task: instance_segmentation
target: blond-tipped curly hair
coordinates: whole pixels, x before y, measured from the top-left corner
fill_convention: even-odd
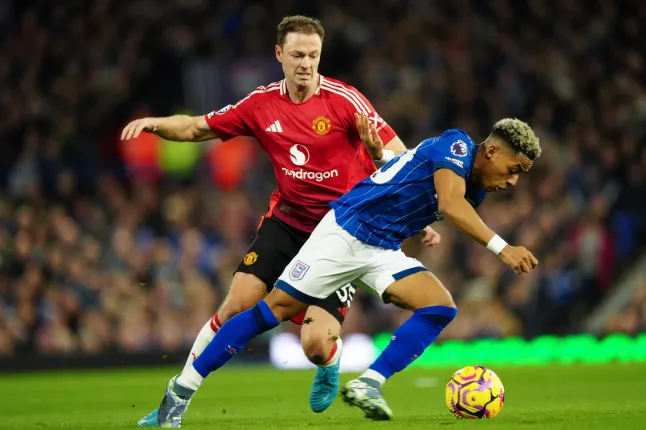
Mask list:
[[[526,123],[516,118],[506,118],[500,120],[494,124],[491,134],[505,141],[515,150],[524,154],[532,160],[539,158],[542,151],[539,140],[530,126]]]

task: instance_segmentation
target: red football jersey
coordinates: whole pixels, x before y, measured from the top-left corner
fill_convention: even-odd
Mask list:
[[[293,103],[287,93],[285,80],[259,87],[237,103],[206,115],[206,122],[222,141],[237,136],[255,136],[271,159],[278,184],[278,191],[271,197],[277,203],[270,209],[270,213],[293,227],[310,233],[329,210],[328,204],[345,193],[355,184],[374,172],[375,166],[359,137],[354,113],[364,113],[375,126],[385,145],[396,135],[391,127],[378,115],[365,97],[353,87],[342,82],[319,75],[319,84],[315,95],[302,103]]]

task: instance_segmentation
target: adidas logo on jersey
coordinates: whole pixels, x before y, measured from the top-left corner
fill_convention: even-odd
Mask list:
[[[267,127],[265,131],[282,133],[283,131],[281,126],[279,120],[276,120],[275,122],[268,127]]]

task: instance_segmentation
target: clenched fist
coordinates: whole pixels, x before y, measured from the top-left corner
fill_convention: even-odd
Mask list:
[[[504,263],[518,274],[528,273],[538,265],[538,261],[532,254],[532,253],[525,248],[521,246],[516,247],[508,245],[500,252],[499,256]]]

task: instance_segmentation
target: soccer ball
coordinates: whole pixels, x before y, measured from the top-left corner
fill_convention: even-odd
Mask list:
[[[504,387],[499,377],[492,371],[482,366],[467,366],[454,373],[446,386],[446,403],[451,413],[458,418],[471,419],[494,418],[500,413],[504,402]]]

